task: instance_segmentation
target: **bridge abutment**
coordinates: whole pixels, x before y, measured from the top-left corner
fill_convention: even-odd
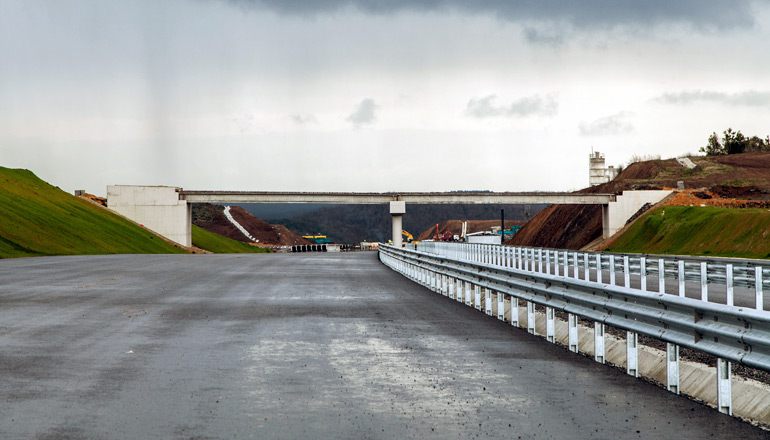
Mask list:
[[[186,247],[191,247],[191,228],[192,222],[191,205],[185,200],[180,200],[179,193],[180,188],[160,186],[144,186],[110,185],[107,189],[107,204],[108,208],[168,239]]]

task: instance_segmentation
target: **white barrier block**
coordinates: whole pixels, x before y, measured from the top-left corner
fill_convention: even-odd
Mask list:
[[[546,338],[548,342],[555,343],[555,315],[553,307],[546,307]]]
[[[606,362],[605,357],[605,350],[604,323],[594,322],[594,339],[595,361],[603,364]]]
[[[535,304],[531,302],[527,301],[527,328],[529,333],[536,335],[535,318]]]
[[[577,354],[579,350],[578,345],[579,338],[578,337],[578,316],[570,313],[568,316],[568,328],[569,346],[569,350]]]
[[[519,317],[518,302],[518,298],[511,296],[510,301],[510,317],[511,325],[515,327],[519,327]]]
[[[634,332],[627,331],[627,345],[626,349],[627,359],[627,374],[638,377],[638,334]]]
[[[680,395],[679,378],[679,346],[675,344],[667,343],[667,354],[666,358],[667,364],[667,390]]]
[[[717,405],[719,412],[730,415],[732,416],[731,381],[731,362],[721,358],[717,358]]]

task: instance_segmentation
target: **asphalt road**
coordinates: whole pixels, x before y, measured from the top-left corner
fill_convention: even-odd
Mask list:
[[[0,439],[123,438],[205,439],[212,438],[388,438],[699,438],[768,438],[766,432],[563,349],[414,284],[379,263],[374,252],[328,254],[110,256],[35,258],[0,261]]]

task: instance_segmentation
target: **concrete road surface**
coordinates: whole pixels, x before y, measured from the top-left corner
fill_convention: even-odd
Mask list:
[[[112,256],[31,258],[0,261],[0,438],[188,439],[403,438],[598,438],[602,439],[651,438],[767,438],[768,433],[553,345],[412,283],[378,263],[376,253],[329,254]]]

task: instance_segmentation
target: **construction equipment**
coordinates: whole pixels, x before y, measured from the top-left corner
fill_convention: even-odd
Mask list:
[[[324,235],[303,235],[302,238],[316,243],[317,244],[327,244],[331,243],[331,240]]]
[[[412,234],[411,234],[404,230],[402,230],[402,235],[406,237],[407,239],[407,243],[412,243],[410,242],[414,241]]]

